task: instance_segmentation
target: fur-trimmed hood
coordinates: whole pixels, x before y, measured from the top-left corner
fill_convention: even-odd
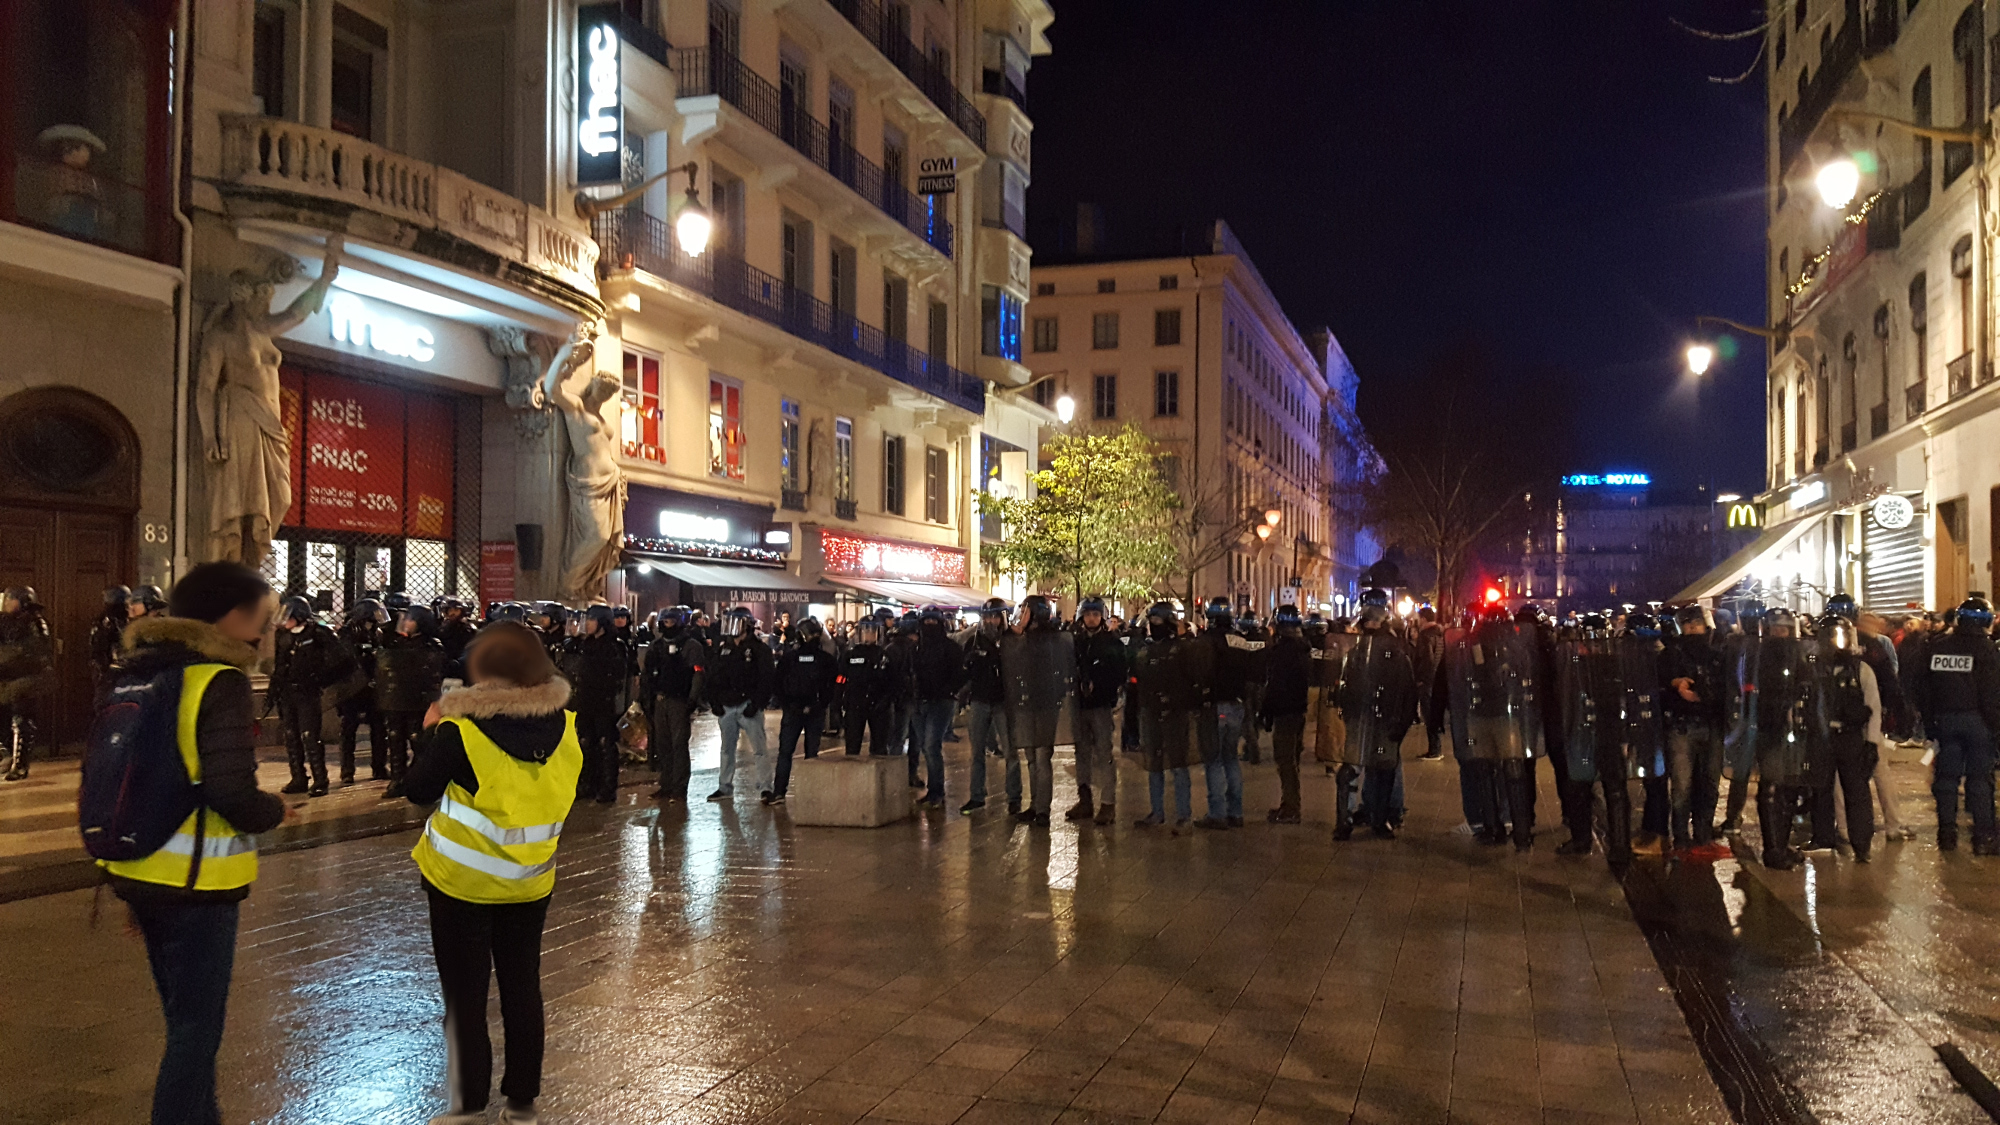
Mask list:
[[[228,664],[247,671],[255,666],[258,660],[258,649],[227,636],[213,625],[196,619],[167,616],[148,616],[132,620],[123,632],[120,643],[122,652],[121,663],[129,666],[137,661],[183,652],[198,658]]]
[[[512,758],[528,762],[546,762],[560,745],[569,724],[565,709],[572,691],[568,681],[556,676],[544,684],[529,688],[494,679],[445,692],[439,703],[441,717],[468,719],[478,730]]]

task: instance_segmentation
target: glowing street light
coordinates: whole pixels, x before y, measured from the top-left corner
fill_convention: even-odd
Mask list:
[[[1258,524],[1255,530],[1257,537],[1261,540],[1268,540],[1272,533],[1273,527],[1269,524]]]
[[[1274,507],[1266,510],[1264,514],[1266,524],[1274,529],[1281,522],[1282,512],[1280,509]]]
[[[1060,422],[1067,424],[1073,419],[1076,407],[1074,399],[1066,393],[1057,398],[1055,405],[1055,410]]]
[[[1843,158],[1829,162],[1820,168],[1815,177],[1815,184],[1822,200],[1830,209],[1843,210],[1852,202],[1859,190],[1861,173],[1855,161]]]
[[[703,253],[711,235],[713,223],[709,211],[700,203],[692,182],[690,182],[685,201],[675,221],[676,239],[683,251],[691,257],[698,257]]]
[[[1715,502],[1719,504],[1730,504],[1739,502],[1743,499],[1740,494],[1732,493],[1724,493],[1715,497]]]
[[[1706,344],[1694,344],[1687,348],[1685,354],[1686,363],[1691,373],[1697,376],[1703,375],[1710,367],[1715,357],[1715,348]]]

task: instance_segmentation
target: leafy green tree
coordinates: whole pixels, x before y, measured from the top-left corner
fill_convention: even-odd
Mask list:
[[[986,562],[1004,571],[1017,572],[1038,587],[1069,591],[1079,600],[1088,593],[1133,600],[1151,596],[1159,580],[1174,571],[1174,551],[1165,530],[1177,499],[1160,473],[1155,442],[1129,424],[1117,433],[1064,434],[1044,445],[1050,466],[1034,474],[1031,498],[1008,498],[977,494],[981,514],[1000,516],[1004,528],[1002,541],[985,547]]]

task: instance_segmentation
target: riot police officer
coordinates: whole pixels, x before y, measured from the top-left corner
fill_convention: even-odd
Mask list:
[[[825,723],[825,712],[836,690],[839,666],[837,656],[818,619],[807,614],[792,629],[793,639],[784,645],[778,657],[774,683],[774,701],[782,708],[772,803],[783,803],[787,796],[794,751],[802,738],[805,758],[817,758]]]
[[[383,800],[404,797],[404,778],[409,766],[413,740],[419,735],[426,710],[440,698],[444,664],[444,649],[438,637],[435,616],[427,606],[409,605],[406,596],[391,594],[384,599],[386,606],[394,606],[400,597],[404,607],[395,615],[394,631],[384,636],[376,652],[375,694],[386,732],[385,745],[390,783],[383,793]]]
[[[1161,601],[1148,608],[1145,618],[1147,641],[1133,656],[1133,676],[1140,713],[1139,727],[1143,760],[1148,774],[1149,814],[1133,822],[1136,828],[1149,828],[1166,823],[1165,788],[1169,774],[1173,779],[1175,799],[1174,835],[1188,831],[1191,818],[1191,766],[1199,757],[1192,745],[1191,720],[1200,713],[1197,686],[1192,682],[1189,653],[1196,641],[1180,635],[1178,615],[1171,603]]]
[[[1558,855],[1583,855],[1592,852],[1593,785],[1602,789],[1607,852],[1612,865],[1623,865],[1632,859],[1627,739],[1619,648],[1604,614],[1588,613],[1578,617],[1573,638],[1559,645],[1557,673],[1570,789],[1564,807],[1571,838],[1558,848]]]
[[[1410,647],[1390,629],[1392,615],[1384,597],[1364,596],[1360,620],[1361,632],[1343,661],[1335,696],[1347,734],[1337,775],[1335,841],[1351,839],[1354,824],[1353,795],[1356,778],[1365,769],[1369,777],[1363,793],[1366,817],[1376,837],[1395,838],[1394,796],[1396,775],[1400,772],[1402,738],[1417,719],[1417,688]]]
[[[1461,768],[1470,770],[1472,798],[1481,817],[1481,840],[1498,845],[1508,840],[1508,823],[1516,851],[1531,849],[1534,825],[1533,763],[1544,753],[1543,692],[1535,627],[1513,620],[1501,604],[1487,607],[1475,628],[1450,640],[1442,656],[1455,737],[1462,738],[1469,753]]]
[[[32,586],[10,587],[0,599],[0,736],[6,737],[8,762],[5,780],[25,780],[36,734],[36,697],[45,689],[54,661],[54,644],[42,607]]]
[[[132,614],[129,608],[132,592],[124,585],[111,585],[104,590],[102,611],[91,632],[90,649],[94,683],[102,682],[117,657],[124,629]]]
[[[1662,631],[1655,615],[1636,608],[1626,614],[1624,630],[1617,638],[1625,725],[1625,739],[1631,776],[1640,781],[1644,797],[1639,837],[1634,846],[1635,854],[1662,855],[1670,832],[1671,802],[1666,760],[1666,741],[1659,695],[1663,685],[1660,660],[1663,649]]]
[[[885,629],[880,618],[869,616],[855,621],[852,640],[841,659],[839,680],[842,708],[845,721],[845,750],[848,755],[860,754],[865,732],[870,757],[889,754],[890,730],[898,689],[892,678],[884,645]]]
[[[465,650],[477,631],[470,618],[470,607],[464,600],[454,596],[445,596],[439,600],[438,611],[440,617],[439,638],[445,654],[445,678],[463,682],[466,678],[464,659]]]
[[[965,647],[965,695],[968,706],[967,733],[972,755],[969,799],[959,811],[966,816],[983,807],[988,798],[989,757],[1004,756],[1004,789],[1010,816],[1019,812],[1022,798],[1020,759],[1006,731],[1006,688],[1001,659],[1001,641],[1007,630],[1008,604],[998,597],[989,599],[982,608],[979,626],[962,640]]]
[[[388,618],[386,610],[378,600],[364,599],[354,604],[338,632],[367,678],[366,686],[338,703],[337,710],[340,717],[340,771],[343,784],[355,781],[358,730],[365,722],[370,732],[370,780],[383,780],[386,776],[387,736],[377,704],[373,681],[376,669],[376,656]]]
[[[1708,610],[1697,604],[1676,609],[1677,635],[1667,639],[1661,658],[1661,678],[1666,682],[1660,697],[1667,738],[1672,844],[1676,849],[1705,848],[1713,844],[1715,808],[1719,797],[1723,758],[1726,682],[1723,651],[1713,634]]]
[[[1929,736],[1938,742],[1931,787],[1938,811],[1938,845],[1941,850],[1955,850],[1958,839],[1958,803],[1961,783],[1973,828],[1974,855],[2000,855],[2000,828],[1996,828],[1994,798],[1995,736],[2000,730],[2000,656],[1990,635],[1995,613],[1984,597],[1972,597],[1959,606],[1950,632],[1932,638],[1922,653],[1923,663],[1912,676],[1913,702]]]
[[[691,629],[692,611],[688,606],[672,606],[660,615],[658,631],[646,649],[640,681],[641,700],[652,720],[650,751],[659,773],[659,786],[652,795],[653,799],[685,804],[691,771],[690,742],[693,715],[700,705],[705,647]]]
[[[1060,713],[1074,688],[1076,676],[1076,653],[1073,641],[1057,628],[1051,603],[1042,595],[1031,595],[1022,600],[1018,631],[1002,638],[1002,664],[1009,695],[1007,727],[1014,747],[1026,755],[1030,779],[1029,805],[1016,815],[1016,821],[1046,828],[1050,821],[1053,781],[1053,755]]]
[[[1819,697],[1818,710],[1825,742],[1813,788],[1812,821],[1814,846],[1832,847],[1837,835],[1835,789],[1838,785],[1845,811],[1850,845],[1857,863],[1869,863],[1874,831],[1873,798],[1870,783],[1878,757],[1877,744],[1881,736],[1881,699],[1874,672],[1860,653],[1860,637],[1853,621],[1831,611],[1822,618],[1816,657]]]
[[[1246,640],[1235,632],[1229,599],[1219,596],[1211,599],[1206,612],[1207,626],[1188,655],[1193,679],[1203,705],[1195,733],[1205,768],[1208,814],[1195,822],[1198,828],[1223,829],[1243,826],[1241,769],[1238,750],[1245,718],[1244,701],[1252,653],[1261,653],[1263,644]]]
[[[324,796],[329,789],[323,734],[323,691],[345,679],[354,668],[354,656],[332,630],[318,620],[305,598],[295,596],[287,599],[282,612],[281,633],[268,692],[275,697],[285,734],[290,780],[281,792],[288,794],[305,793],[313,797]]]
[[[1747,733],[1754,749],[1758,781],[1756,799],[1766,867],[1789,871],[1804,858],[1790,843],[1792,815],[1807,784],[1807,752],[1813,741],[1823,736],[1816,707],[1816,674],[1806,641],[1799,637],[1795,614],[1786,609],[1772,609],[1764,616],[1765,635],[1753,651],[1754,677],[1747,682],[1742,718],[1755,726]]]
[[[1096,596],[1082,599],[1073,636],[1077,669],[1075,706],[1073,713],[1078,801],[1064,815],[1068,821],[1092,819],[1101,826],[1114,823],[1117,789],[1114,721],[1117,702],[1129,677],[1128,650],[1122,639],[1107,626],[1104,601]],[[1093,800],[1102,799],[1102,808],[1093,809]]]
[[[1236,635],[1261,647],[1243,650],[1241,657],[1244,671],[1242,698],[1244,719],[1241,725],[1241,747],[1239,757],[1242,764],[1261,764],[1259,726],[1265,685],[1268,673],[1267,656],[1271,633],[1267,631],[1254,612],[1245,611],[1236,619]]]
[[[572,685],[577,736],[584,760],[576,794],[608,805],[616,800],[619,766],[618,723],[621,697],[627,686],[630,656],[623,641],[615,635],[612,607],[594,603],[580,615],[577,634],[566,648],[574,678]]]
[[[1301,822],[1299,771],[1314,666],[1313,649],[1303,635],[1303,622],[1295,605],[1281,605],[1272,619],[1276,635],[1264,651],[1265,669],[1257,724],[1272,733],[1272,755],[1281,783],[1280,805],[1266,814],[1270,823],[1295,824]]]

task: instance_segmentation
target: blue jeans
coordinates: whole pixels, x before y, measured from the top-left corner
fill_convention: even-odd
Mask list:
[[[1148,772],[1148,788],[1151,807],[1150,819],[1157,823],[1165,823],[1165,781],[1169,772],[1173,776],[1175,797],[1175,823],[1185,823],[1191,819],[1191,778],[1189,768],[1181,767],[1162,772]]]
[[[1939,750],[1934,761],[1932,791],[1936,803],[1940,833],[1957,833],[1960,785],[1963,781],[1965,802],[1972,820],[1975,839],[1991,839],[1996,833],[1994,772],[1995,766],[1995,737],[1977,712],[1944,712],[1937,717]]]
[[[825,719],[825,709],[816,705],[788,704],[784,708],[781,720],[773,792],[779,796],[786,796],[793,764],[793,752],[802,738],[805,746],[804,756],[809,759],[818,757]]]
[[[754,778],[761,792],[771,789],[766,735],[761,713],[746,714],[747,702],[726,707],[718,717],[720,736],[720,763],[717,792],[726,795],[732,794],[737,762],[737,745],[739,733],[749,742],[754,756]]]
[[[1244,705],[1237,701],[1222,701],[1211,706],[1214,754],[1204,756],[1209,817],[1214,819],[1241,818],[1243,814],[1241,770],[1238,749],[1244,727]]]
[[[1005,794],[1010,805],[1018,805],[1021,799],[1022,785],[1019,756],[1011,747],[1006,728],[1005,704],[973,701],[968,706],[968,736],[972,752],[970,801],[977,804],[988,800],[987,771],[990,751],[1001,750],[1005,753]]]
[[[216,1057],[222,1040],[237,934],[240,903],[175,903],[139,901],[129,904],[146,943],[148,958],[165,1017],[166,1041],[154,1091],[151,1125],[219,1125],[221,1118],[215,1092]]]
[[[923,800],[941,804],[945,798],[945,787],[942,742],[950,727],[957,703],[948,697],[942,699],[920,700],[915,706],[912,724],[913,749],[921,752],[925,763],[926,789]]]

